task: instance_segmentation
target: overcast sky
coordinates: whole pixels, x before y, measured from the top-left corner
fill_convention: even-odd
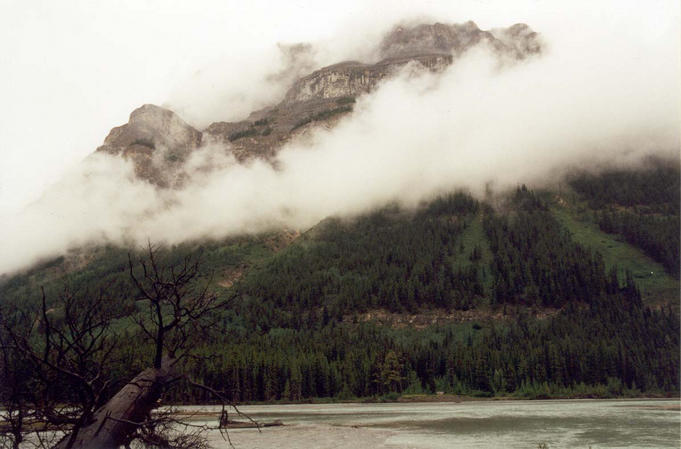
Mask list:
[[[358,55],[365,42],[355,36],[366,32],[367,40],[400,19],[418,17],[431,21],[460,22],[473,19],[482,29],[525,21],[542,34],[580,33],[581,24],[602,22],[607,28],[621,32],[625,42],[640,41],[658,46],[671,53],[670,64],[678,74],[679,9],[678,0],[628,1],[451,1],[368,1],[364,0],[322,1],[225,0],[180,2],[170,1],[80,1],[0,0],[0,100],[0,216],[5,215],[38,198],[43,190],[99,145],[112,127],[125,123],[130,112],[143,103],[169,104],[195,125],[205,125],[205,121],[235,119],[253,104],[267,100],[257,82],[271,69],[262,60],[276,54],[276,43],[317,42],[338,57]],[[217,103],[215,99],[228,98],[234,100],[237,91],[244,90],[243,102]],[[202,116],[195,111],[202,107],[210,114]],[[319,62],[327,62],[321,54]]]

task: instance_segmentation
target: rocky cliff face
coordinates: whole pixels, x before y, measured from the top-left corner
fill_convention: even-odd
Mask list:
[[[181,164],[192,150],[197,149],[201,142],[203,134],[186,123],[172,111],[153,105],[148,104],[142,106],[131,113],[128,123],[112,129],[102,145],[97,150],[132,159],[135,165],[137,176],[149,180],[160,186],[168,186],[172,183],[168,176],[167,169]]]
[[[474,46],[482,43],[487,45],[501,55],[511,58],[520,59],[539,52],[541,47],[538,35],[525,24],[516,24],[508,28],[487,31],[479,29],[474,22],[470,21],[463,24],[424,24],[411,27],[397,27],[385,36],[380,46],[380,53],[382,58],[410,57],[422,54],[446,54],[458,57]]]
[[[190,126],[172,111],[154,105],[148,104],[142,106],[131,113],[128,123],[119,127],[112,129],[101,148],[102,150],[113,151],[131,145],[139,144],[153,148],[160,147],[175,148],[189,151],[200,143],[201,133]]]
[[[412,27],[397,27],[385,36],[379,47],[380,62],[373,64],[363,64],[356,62],[345,62],[320,69],[296,82],[286,95],[284,103],[292,103],[325,98],[335,98],[345,96],[356,96],[370,91],[382,80],[392,75],[409,62],[416,62],[431,71],[441,71],[469,49],[482,43],[486,44],[501,56],[512,59],[519,60],[540,52],[541,46],[537,34],[524,24],[517,24],[509,28],[490,31],[480,30],[475,23],[470,21],[464,24],[447,24],[419,25]]]
[[[394,74],[407,63],[414,61],[426,68],[433,71],[441,71],[452,62],[452,54],[419,54],[409,57],[402,57],[385,59],[375,64],[364,64],[356,62],[346,62],[323,68],[297,81],[285,96],[284,103],[288,104],[316,99],[336,98],[346,96],[355,96],[369,92],[384,79]]]
[[[113,129],[99,150],[132,158],[140,177],[160,186],[171,186],[188,154],[204,143],[218,143],[227,146],[239,161],[258,156],[269,160],[289,140],[315,126],[332,126],[343,116],[351,112],[356,97],[372,91],[384,80],[394,75],[408,63],[416,64],[425,70],[440,72],[471,48],[481,44],[487,45],[504,61],[520,60],[541,52],[541,44],[537,34],[524,24],[517,24],[505,29],[481,30],[471,21],[461,24],[428,24],[396,27],[383,38],[376,51],[381,60],[372,64],[349,61],[322,68],[296,81],[279,104],[253,113],[245,120],[238,122],[217,122],[200,132],[187,124],[171,111],[152,105],[145,105],[133,112],[127,124]]]

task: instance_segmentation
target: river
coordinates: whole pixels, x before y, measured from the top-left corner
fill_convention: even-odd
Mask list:
[[[680,448],[680,417],[679,400],[549,400],[545,401],[475,401],[455,403],[324,404],[244,406],[240,409],[257,421],[281,420],[285,425],[280,427],[268,427],[259,432],[255,429],[236,429],[230,431],[230,438],[237,449],[294,448],[374,449],[505,448],[537,448],[543,443],[549,448]],[[216,431],[210,434],[212,446],[218,448],[229,447]],[[209,411],[211,407],[184,407],[185,410]]]

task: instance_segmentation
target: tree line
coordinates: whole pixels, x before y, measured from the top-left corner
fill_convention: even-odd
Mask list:
[[[395,205],[352,219],[328,219],[279,252],[267,253],[258,238],[244,238],[222,246],[216,244],[187,245],[159,250],[158,257],[111,248],[99,249],[99,261],[66,276],[68,290],[54,281],[36,289],[60,263],[53,262],[2,284],[3,348],[24,349],[5,353],[0,365],[5,385],[15,385],[15,389],[0,389],[3,405],[35,400],[41,384],[49,401],[39,409],[48,411],[61,404],[79,404],[80,415],[72,416],[73,407],[61,411],[74,427],[84,428],[127,381],[150,365],[161,370],[164,356],[184,359],[176,388],[164,389],[164,401],[173,402],[304,400],[315,398],[362,398],[404,393],[511,394],[525,397],[592,396],[671,392],[679,391],[679,318],[669,307],[652,310],[644,305],[631,274],[619,280],[615,269],[607,272],[601,255],[575,242],[550,211],[546,198],[522,185],[497,210],[461,192],[438,197],[411,211]],[[377,309],[398,313],[418,313],[428,309],[446,314],[473,309],[486,310],[491,317],[419,328],[383,326],[361,320],[361,313]],[[216,271],[254,261],[252,267],[230,287],[215,286]],[[59,348],[69,354],[73,370],[85,369],[82,380],[48,367],[59,366]],[[72,341],[95,342],[94,352],[73,352]],[[480,240],[464,243],[476,223],[481,225]],[[184,313],[194,307],[203,310],[199,321]],[[69,334],[74,326],[87,332]],[[652,207],[668,207],[655,199]]]
[[[662,264],[667,272],[677,279],[679,278],[680,219],[679,210],[681,202],[680,194],[681,188],[680,182],[681,176],[678,159],[668,161],[652,158],[644,167],[636,169],[611,169],[599,174],[579,173],[569,178],[569,185],[583,197],[594,212],[595,221],[603,231],[622,236],[627,242],[640,248],[649,256]]]

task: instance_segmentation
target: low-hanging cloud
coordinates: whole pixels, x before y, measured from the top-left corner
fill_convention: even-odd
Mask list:
[[[633,161],[647,154],[679,154],[678,42],[641,41],[638,35],[622,36],[605,27],[568,35],[541,31],[547,46],[543,54],[513,65],[501,64],[484,45],[473,49],[439,75],[409,65],[395,78],[384,83],[373,93],[359,98],[353,113],[343,118],[333,130],[317,129],[303,139],[293,141],[280,151],[275,165],[257,159],[241,165],[223,148],[208,145],[194,152],[187,164],[188,180],[180,190],[160,190],[134,177],[132,165],[119,158],[96,153],[21,214],[3,219],[0,229],[3,241],[0,274],[76,247],[103,241],[128,245],[150,240],[170,243],[285,227],[308,228],[329,215],[356,215],[392,200],[410,205],[439,192],[463,187],[479,194],[490,182],[499,190],[522,183],[540,182],[566,166]]]
[[[315,50],[310,44],[278,44],[260,49],[256,52],[241,52],[213,62],[197,71],[173,90],[167,102],[168,107],[177,113],[194,126],[204,128],[215,120],[234,121],[244,119],[252,112],[270,105],[283,96],[288,88],[300,77],[312,71],[318,65]]]

